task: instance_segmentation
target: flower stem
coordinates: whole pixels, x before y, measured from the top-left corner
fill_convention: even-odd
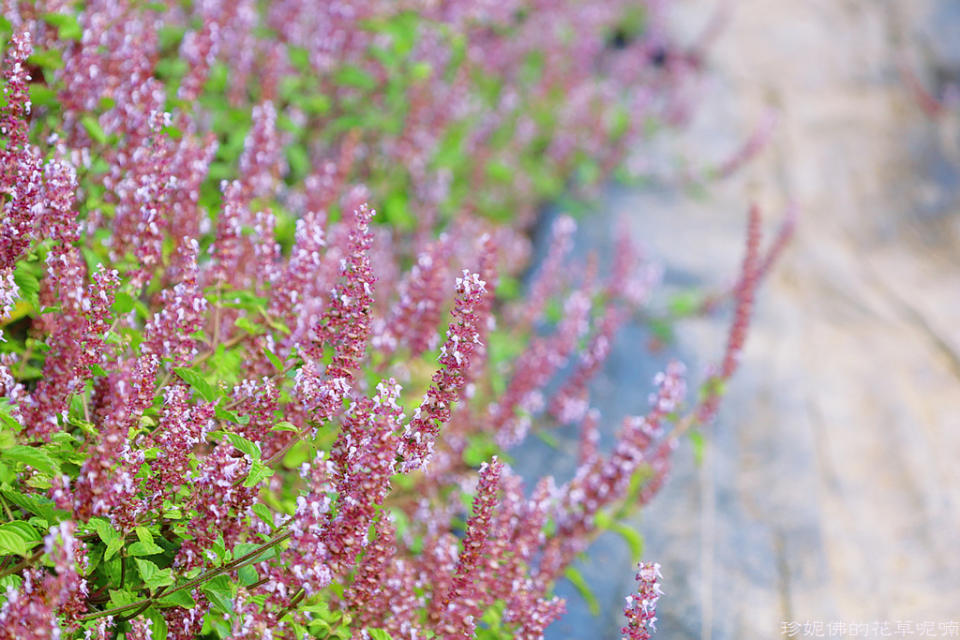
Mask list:
[[[220,567],[211,569],[194,578],[163,593],[159,592],[153,596],[136,602],[80,616],[76,619],[81,622],[106,616],[119,614],[136,608],[138,614],[156,602],[160,597],[164,597],[179,591],[193,588],[217,576],[228,572],[250,563],[264,551],[277,545],[289,538],[292,533],[288,531],[279,534],[263,544],[247,553]]]

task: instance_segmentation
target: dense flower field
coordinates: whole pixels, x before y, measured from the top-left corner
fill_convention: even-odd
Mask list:
[[[683,365],[667,362],[652,386],[649,413],[625,418],[612,452],[599,451],[589,387],[624,322],[651,320],[646,306],[660,274],[622,232],[610,265],[570,260],[574,218],[557,219],[546,259],[528,276],[529,235],[539,204],[567,193],[584,194],[615,174],[647,137],[684,123],[702,61],[699,47],[673,44],[662,29],[669,2],[542,0],[219,1],[4,0],[0,171],[0,638],[538,638],[565,607],[551,589],[600,531],[613,529],[636,541],[621,518],[650,499],[663,482],[677,438],[711,421],[744,341],[754,292],[788,235],[789,226],[762,252],[759,213],[751,211],[744,262],[730,296],[736,307],[726,350],[695,401],[686,400]],[[573,480],[559,487],[549,477],[527,489],[508,463],[511,449],[531,433],[560,424],[581,424],[580,466]],[[659,591],[659,566],[641,564],[638,592],[627,599],[625,637],[649,638]],[[659,323],[716,306],[708,300],[676,309]]]

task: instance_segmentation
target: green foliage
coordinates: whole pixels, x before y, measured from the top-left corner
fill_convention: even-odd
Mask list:
[[[598,600],[581,572],[575,566],[570,566],[565,570],[564,575],[576,589],[578,593],[585,601],[592,615],[597,616],[600,614],[600,608]]]

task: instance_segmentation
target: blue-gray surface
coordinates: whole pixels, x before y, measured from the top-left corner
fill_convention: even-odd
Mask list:
[[[723,157],[742,140],[769,106],[780,109],[780,124],[767,150],[732,180],[710,187],[705,198],[685,195],[681,190],[612,192],[578,233],[577,252],[596,249],[608,256],[615,215],[628,213],[632,235],[665,263],[667,284],[727,285],[739,266],[745,206],[756,199],[773,218],[791,199],[802,211],[797,238],[761,293],[744,358],[709,437],[704,465],[697,468],[687,442],[676,453],[672,476],[638,521],[646,540],[645,558],[663,564],[665,594],[659,606],[659,639],[746,640],[781,637],[781,622],[935,624],[960,620],[960,559],[955,544],[960,521],[960,331],[960,184],[960,111],[934,120],[925,117],[898,69],[906,61],[926,85],[939,90],[960,77],[960,1],[947,0],[738,0],[727,30],[711,53],[710,79],[690,134],[652,164],[667,167],[680,156],[700,165]],[[569,615],[548,630],[548,639],[618,638],[623,596],[632,590],[632,569],[626,545],[613,535],[596,542],[581,568],[602,606],[595,618],[569,584],[557,589],[568,598]],[[609,437],[624,415],[644,411],[651,377],[667,356],[647,359],[643,332],[628,327],[593,391]],[[720,317],[684,325],[675,351],[695,376],[722,350],[724,319]],[[554,472],[562,482],[572,473],[572,432],[562,454],[535,440],[517,452],[517,467],[528,477]],[[678,30],[695,35],[715,1],[690,0],[675,5],[681,12]]]

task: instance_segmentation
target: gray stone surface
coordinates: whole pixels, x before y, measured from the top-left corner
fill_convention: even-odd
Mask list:
[[[659,638],[744,639],[780,637],[780,621],[960,621],[960,464],[960,188],[960,115],[927,119],[902,84],[896,64],[909,59],[923,79],[955,58],[960,29],[957,1],[923,0],[740,0],[710,59],[712,65],[698,120],[670,152],[704,165],[722,159],[771,107],[780,110],[780,125],[765,152],[731,180],[710,187],[706,197],[693,197],[676,188],[641,192],[613,191],[603,207],[608,213],[581,230],[578,246],[603,248],[615,215],[629,212],[634,236],[666,263],[668,281],[723,286],[737,272],[747,202],[757,201],[773,220],[791,199],[799,205],[802,219],[794,243],[762,291],[742,365],[709,438],[703,467],[695,466],[688,442],[677,451],[672,478],[638,521],[646,539],[646,559],[662,562],[665,579]],[[632,589],[632,570],[626,548],[616,537],[600,539],[583,568],[605,612],[595,619],[568,586],[570,616],[550,629],[548,638],[617,638],[622,597]],[[595,391],[611,432],[623,415],[642,410],[656,361],[638,358],[646,336],[634,328],[621,339]],[[684,324],[676,348],[695,374],[723,349],[723,317]],[[677,31],[694,34],[714,2],[681,0]],[[523,450],[519,465],[532,475],[557,463],[557,452]]]

